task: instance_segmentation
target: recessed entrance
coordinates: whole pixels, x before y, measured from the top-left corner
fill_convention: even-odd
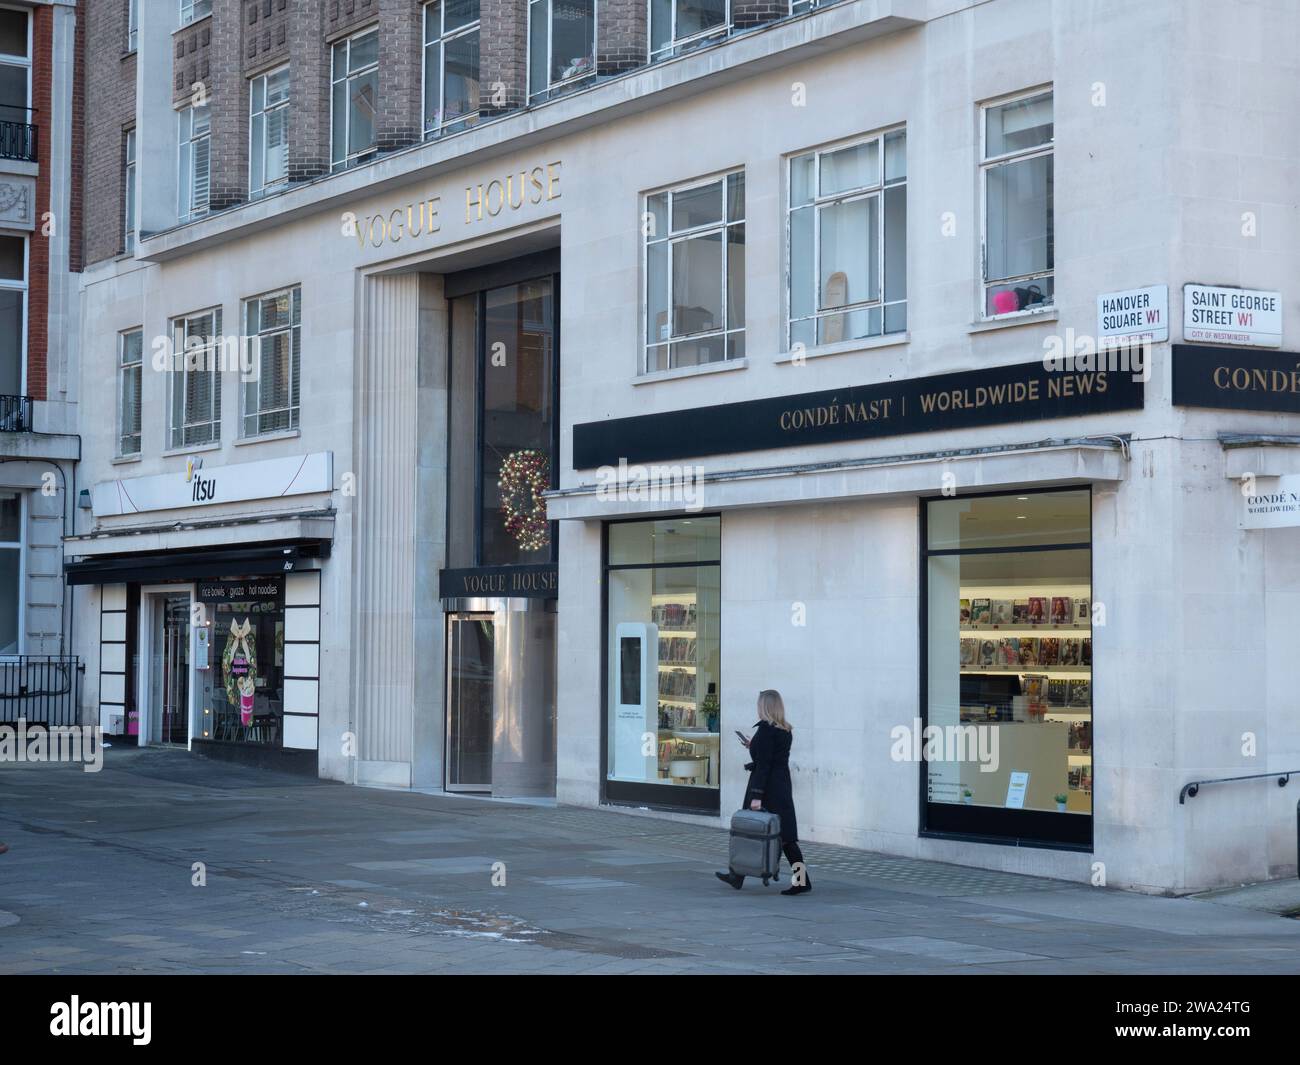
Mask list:
[[[492,787],[494,666],[494,618],[492,613],[462,613],[448,615],[447,647],[448,655],[447,674],[448,678],[446,784],[447,790],[490,792]]]
[[[190,667],[189,645],[190,633],[190,598],[188,594],[170,594],[152,597],[153,616],[149,668],[149,742],[164,745],[187,746],[189,741]]]

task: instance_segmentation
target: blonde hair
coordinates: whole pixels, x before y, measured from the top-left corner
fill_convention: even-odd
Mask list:
[[[783,699],[778,691],[771,689],[760,691],[758,696],[757,705],[759,719],[785,731],[792,732],[792,726],[786,721]]]

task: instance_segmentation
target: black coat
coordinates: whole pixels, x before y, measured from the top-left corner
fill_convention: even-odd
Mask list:
[[[783,844],[796,842],[799,838],[788,760],[793,738],[791,733],[760,720],[750,743],[749,751],[753,761],[744,767],[751,772],[742,806],[747,810],[755,797],[761,800],[763,809],[777,813],[781,821],[781,839]]]

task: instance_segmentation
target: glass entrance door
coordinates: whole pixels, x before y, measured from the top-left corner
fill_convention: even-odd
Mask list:
[[[184,745],[188,744],[190,599],[188,595],[167,595],[156,598],[157,623],[153,635],[150,702],[150,740],[167,745]]]
[[[452,614],[448,616],[448,693],[446,771],[447,790],[490,792],[492,786],[494,663],[494,615],[480,614]]]

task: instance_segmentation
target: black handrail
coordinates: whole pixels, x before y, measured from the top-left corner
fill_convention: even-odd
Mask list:
[[[1184,785],[1180,792],[1179,803],[1184,805],[1186,797],[1196,797],[1201,785],[1223,783],[1247,780],[1277,777],[1278,787],[1285,787],[1291,775],[1300,775],[1300,769],[1290,771],[1279,771],[1241,776],[1194,781]]]

